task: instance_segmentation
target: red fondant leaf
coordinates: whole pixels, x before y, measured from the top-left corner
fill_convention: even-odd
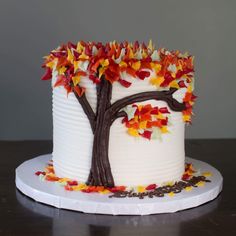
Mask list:
[[[128,67],[124,69],[126,70],[125,71],[130,75],[134,77],[136,77],[136,72],[133,68],[129,67]]]
[[[167,125],[168,121],[168,119],[162,119],[161,122],[162,125],[165,126]]]
[[[157,115],[159,112],[158,108],[156,107],[155,107],[152,109],[150,114],[156,115],[155,114]]]
[[[46,174],[46,172],[38,171],[34,174],[38,176],[41,174],[44,175]]]
[[[109,188],[107,189],[113,193],[120,191],[125,191],[126,187],[124,186],[115,186],[117,187]]]
[[[74,89],[74,90],[78,95],[80,97],[84,94],[85,90],[85,88],[77,86],[76,86],[72,88]]]
[[[79,58],[80,54],[75,50],[74,49],[73,53],[76,60]]]
[[[150,76],[150,72],[148,71],[141,70],[140,72],[140,70],[136,72],[136,75],[142,80],[146,79],[145,78]]]
[[[178,84],[180,88],[183,88],[187,86],[185,84],[184,81],[179,81]]]
[[[69,184],[67,185],[74,186],[78,185],[78,182],[76,181],[68,181],[67,183]]]
[[[152,184],[150,185],[149,185],[144,189],[149,190],[153,190],[158,186],[156,184]]]
[[[91,48],[87,45],[86,44],[85,50],[85,54],[89,56],[92,56],[92,52]]]
[[[64,86],[67,92],[67,96],[72,90],[72,89],[70,85],[67,84],[65,85]]]
[[[196,97],[193,93],[192,95],[192,101],[196,100],[197,96]]]
[[[71,186],[67,185],[64,186],[65,190],[69,191],[73,191],[73,188]]]
[[[147,130],[145,130],[141,135],[140,133],[141,136],[150,140],[151,138],[151,136],[152,132]]]
[[[125,80],[121,79],[119,79],[118,82],[123,86],[127,88],[131,86],[132,83],[129,82]]]
[[[182,176],[182,180],[187,180],[191,177],[190,176],[189,174],[185,174]]]
[[[192,95],[192,93],[187,92],[185,95],[184,99],[182,100],[185,102],[191,101]]]
[[[97,84],[100,83],[100,79],[96,76],[91,74],[90,76],[89,74],[89,79],[93,81],[93,83]]]
[[[46,176],[45,180],[54,182],[59,180],[61,178],[54,176],[46,175]]]
[[[65,56],[66,56],[66,52],[64,51],[53,52],[52,50],[51,54],[55,57],[59,58]]]
[[[187,68],[182,71],[178,71],[176,74],[176,77],[177,79],[182,77],[182,76],[191,72],[193,72],[195,71],[191,68]]]
[[[147,122],[147,128],[157,127],[161,128],[162,126],[161,120],[157,120],[155,121]]]
[[[76,75],[79,76],[86,76],[88,74],[84,71],[81,71],[81,70],[77,72]]]
[[[142,61],[141,65],[141,69],[148,69],[152,70],[152,68],[150,62],[152,61],[148,61],[148,58],[147,58],[143,61]]]
[[[49,68],[47,68],[45,73],[42,77],[41,80],[48,80],[52,78],[52,70]]]
[[[148,121],[152,119],[151,115],[149,114],[143,114],[145,115],[140,115],[140,121]]]
[[[168,109],[166,108],[168,107],[161,107],[163,108],[159,108],[159,111],[162,113],[170,113]]]
[[[126,116],[122,119],[122,123],[127,123],[128,121],[128,117]]]
[[[137,41],[136,40],[134,44],[134,48],[136,51],[139,47],[139,42]]]
[[[105,72],[105,79],[111,82],[112,83],[119,80],[120,79],[119,74],[115,73],[109,69],[108,68]]]
[[[68,42],[68,47],[71,48],[76,49],[77,46],[71,42]]]
[[[68,62],[66,57],[62,57],[58,59],[57,67],[59,68],[63,66],[65,66],[69,64],[69,62]]]
[[[164,77],[164,81],[162,82],[160,86],[165,87],[169,85],[174,79],[171,75],[170,73],[165,73]]]

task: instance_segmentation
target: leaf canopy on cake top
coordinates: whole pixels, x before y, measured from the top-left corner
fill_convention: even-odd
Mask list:
[[[193,57],[187,53],[182,54],[180,51],[169,51],[163,48],[156,49],[150,40],[149,44],[136,42],[130,43],[126,41],[119,43],[115,41],[103,44],[100,42],[88,42],[80,41],[76,44],[69,42],[60,46],[54,50],[46,57],[42,67],[46,69],[45,73],[41,80],[47,80],[52,78],[53,71],[57,72],[57,79],[54,86],[64,86],[68,93],[75,92],[81,97],[86,90],[81,84],[81,79],[90,79],[96,84],[100,83],[103,78],[111,83],[118,82],[125,88],[131,87],[132,82],[126,80],[121,77],[121,73],[125,73],[139,80],[149,79],[151,85],[157,87],[157,90],[167,90],[171,88],[179,89],[184,88],[188,88],[184,98],[186,109],[183,114],[184,121],[191,122],[192,106],[196,97],[192,94],[193,88],[193,74],[194,70],[193,61]],[[154,76],[151,76],[150,71],[154,71]]]

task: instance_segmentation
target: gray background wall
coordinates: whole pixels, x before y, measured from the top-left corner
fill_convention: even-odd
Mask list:
[[[187,128],[187,138],[231,138],[236,137],[236,46],[236,1],[222,0],[194,0],[166,0],[160,1],[142,0],[131,1],[125,0],[109,1],[52,0],[43,1],[21,0],[0,0],[0,66],[1,70],[0,79],[0,139],[4,140],[27,139],[48,139],[52,137],[51,100],[50,83],[39,80],[44,71],[39,67],[42,63],[42,57],[61,43],[69,41],[75,42],[79,40],[107,41],[114,40],[147,41],[151,38],[158,47],[166,47],[170,49],[179,49],[183,51],[188,51],[195,56],[196,80],[196,93],[199,97],[195,107],[195,117],[193,121],[193,125]]]

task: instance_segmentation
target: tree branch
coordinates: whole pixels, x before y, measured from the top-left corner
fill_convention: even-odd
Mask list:
[[[111,120],[111,124],[118,118],[125,117],[127,115],[125,111],[119,111],[118,114],[117,112],[115,116],[112,116]]]
[[[113,120],[124,115],[123,113],[119,113],[120,110],[126,106],[132,104],[136,102],[142,102],[142,101],[154,99],[155,100],[162,100],[166,102],[167,102],[168,106],[174,111],[182,111],[186,109],[185,104],[186,103],[180,103],[175,99],[171,95],[178,89],[176,89],[171,88],[173,89],[171,89],[167,91],[157,91],[143,92],[128,96],[121,99],[113,103],[108,110],[110,113]]]
[[[85,93],[80,97],[74,90],[74,93],[77,99],[81,105],[84,111],[87,116],[88,120],[89,120],[92,131],[94,134],[95,129],[95,125],[96,123],[95,119],[96,117],[94,112],[86,97]]]

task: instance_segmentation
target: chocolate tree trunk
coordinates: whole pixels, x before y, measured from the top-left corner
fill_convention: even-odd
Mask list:
[[[109,137],[111,122],[111,117],[107,109],[110,105],[111,94],[112,90],[110,82],[104,79],[103,79],[101,83],[98,88],[97,110],[96,119],[96,124],[94,132],[94,139],[93,144],[92,159],[91,168],[87,183],[89,185],[99,186],[112,187],[114,186],[114,182],[112,174],[108,157],[109,141]]]

